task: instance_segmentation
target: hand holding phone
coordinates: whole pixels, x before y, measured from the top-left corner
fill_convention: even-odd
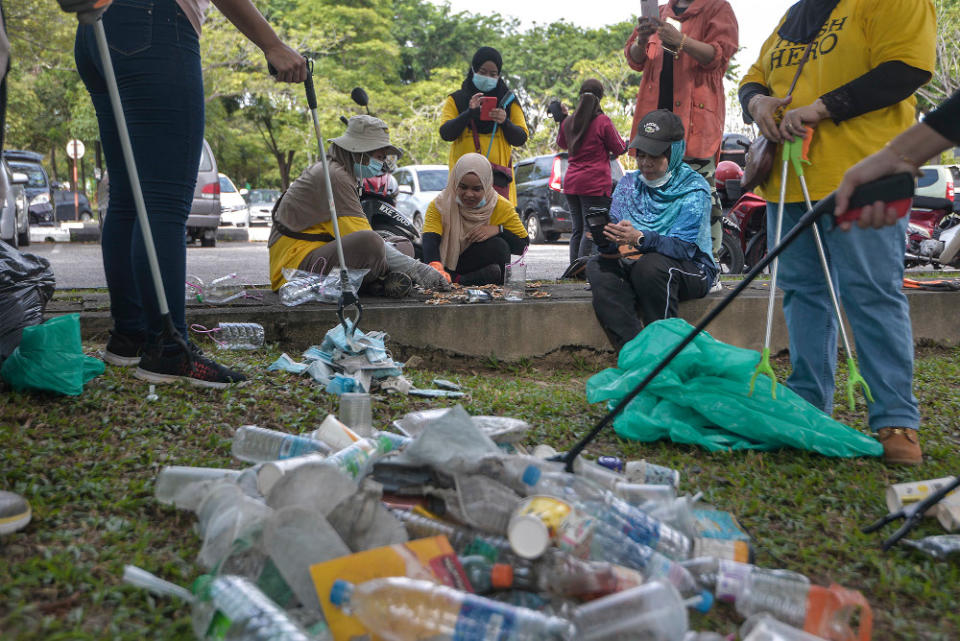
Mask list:
[[[492,120],[490,112],[497,107],[497,98],[485,96],[480,99],[481,106],[480,120],[484,121],[488,121]]]

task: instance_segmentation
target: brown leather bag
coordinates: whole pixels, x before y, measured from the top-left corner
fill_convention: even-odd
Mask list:
[[[746,153],[744,172],[741,178],[740,183],[744,191],[751,191],[766,180],[772,171],[777,145],[771,142],[761,133],[751,144]],[[787,94],[788,97],[794,90],[803,67],[808,59],[814,43],[810,42],[807,46],[801,59]]]

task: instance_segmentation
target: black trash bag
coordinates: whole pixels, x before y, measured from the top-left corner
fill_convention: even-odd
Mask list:
[[[55,278],[49,262],[44,258],[30,254],[24,254],[0,240],[0,364],[4,361],[20,343],[22,328],[42,323],[46,305],[53,295],[55,287]]]

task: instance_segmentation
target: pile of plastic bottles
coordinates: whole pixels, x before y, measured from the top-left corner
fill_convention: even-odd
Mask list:
[[[677,496],[679,472],[644,461],[578,460],[571,475],[560,463],[535,456],[516,443],[531,426],[512,418],[470,416],[459,406],[445,412],[414,413],[394,423],[404,434],[375,430],[364,438],[330,415],[315,431],[294,435],[253,426],[240,426],[233,439],[233,456],[254,466],[238,470],[168,466],[160,472],[155,488],[157,500],[195,513],[202,543],[197,561],[206,571],[189,591],[129,565],[124,579],[143,588],[190,602],[197,639],[348,640],[368,635],[389,641],[497,639],[501,641],[598,640],[715,641],[734,637],[690,630],[688,609],[709,610],[716,600],[746,619],[739,636],[748,641],[869,640],[873,614],[862,594],[837,585],[821,586],[794,572],[753,566],[749,539],[731,516],[698,503],[697,497]]]

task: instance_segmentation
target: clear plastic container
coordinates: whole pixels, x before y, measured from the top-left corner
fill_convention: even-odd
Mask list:
[[[523,301],[526,284],[526,265],[523,261],[505,265],[503,291],[504,300],[511,302],[518,302]]]
[[[768,614],[760,614],[751,617],[741,626],[740,637],[745,641],[825,641],[822,637],[816,636],[777,620]]]
[[[367,393],[345,393],[340,396],[339,419],[352,430],[361,436],[368,437],[373,434],[371,396]]]
[[[264,462],[257,471],[257,490],[266,498],[281,478],[302,466],[326,460],[326,454],[318,451],[296,457],[274,461]]]
[[[403,577],[380,578],[357,585],[340,580],[334,582],[330,596],[331,603],[358,619],[370,631],[386,641],[455,641],[469,639],[495,639],[499,641],[559,641],[573,639],[573,626],[569,621],[463,592],[427,581],[416,580]]]
[[[202,296],[204,302],[213,303],[226,303],[244,297],[245,293],[245,286],[235,273],[212,280],[208,286],[203,289]]]
[[[232,452],[235,457],[241,460],[256,463],[291,458],[314,452],[330,453],[331,449],[322,442],[305,436],[289,434],[252,425],[245,425],[237,429],[232,442]]]
[[[575,609],[573,619],[577,632],[577,641],[612,641],[622,639],[643,639],[647,641],[682,641],[689,627],[687,607],[677,590],[670,584],[659,581],[651,582],[592,601]]]
[[[284,306],[294,306],[309,302],[337,303],[340,295],[339,289],[328,286],[329,280],[322,274],[305,274],[283,284],[278,292],[280,301]]]
[[[236,479],[242,471],[216,468],[178,466],[167,466],[162,468],[157,477],[154,490],[155,498],[160,502],[166,504],[176,504],[178,495],[182,494],[188,486],[197,483],[222,479]]]
[[[282,609],[274,603],[247,579],[239,576],[226,575],[214,577],[204,575],[198,579],[194,586],[194,591],[200,601],[209,603],[215,611],[212,620],[205,616],[195,617],[194,624],[198,638],[207,638],[208,630],[215,625],[226,629],[226,637],[234,641],[314,641],[312,637]]]
[[[220,322],[214,335],[216,343],[218,349],[233,350],[254,350],[263,346],[265,335],[264,327],[258,323],[236,322]]]

